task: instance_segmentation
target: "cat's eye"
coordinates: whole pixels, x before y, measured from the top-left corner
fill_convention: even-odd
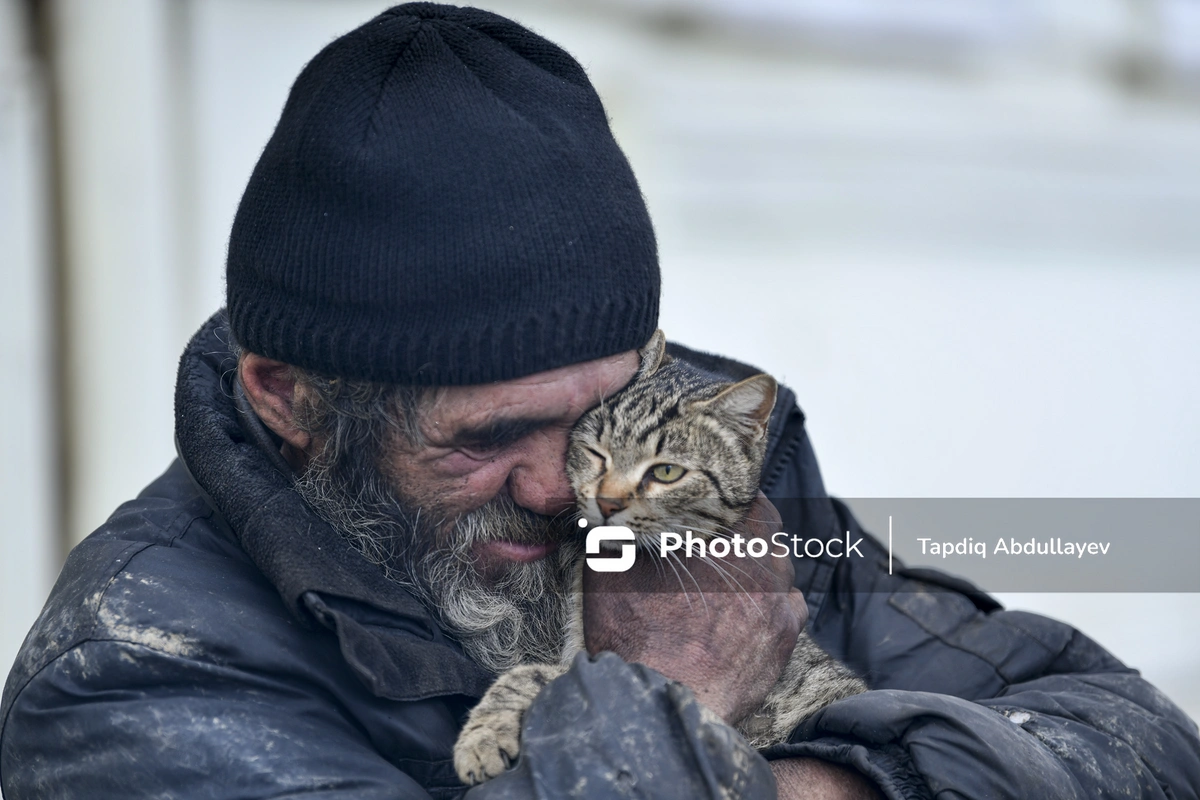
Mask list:
[[[662,483],[672,483],[677,481],[685,474],[686,470],[678,465],[668,464],[660,464],[653,467],[650,472],[653,479]]]

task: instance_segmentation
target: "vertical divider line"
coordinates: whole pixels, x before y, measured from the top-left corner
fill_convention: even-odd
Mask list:
[[[892,528],[892,516],[889,514],[889,543],[888,547],[889,557],[889,568],[888,572],[889,576],[893,574],[892,564],[893,558],[892,535],[893,535]]]

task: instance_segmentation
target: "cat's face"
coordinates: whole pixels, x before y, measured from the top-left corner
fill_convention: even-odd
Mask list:
[[[658,532],[690,530],[705,537],[725,532],[742,518],[757,493],[766,440],[767,421],[775,401],[776,383],[769,375],[758,375],[736,384],[718,383],[680,361],[663,359],[661,339],[658,353],[643,351],[643,367],[626,389],[580,419],[571,436],[567,468],[580,512],[591,525],[626,525],[647,545],[657,542]]]

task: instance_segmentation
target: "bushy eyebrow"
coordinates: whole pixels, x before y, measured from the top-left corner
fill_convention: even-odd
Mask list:
[[[477,426],[463,428],[456,431],[448,446],[480,449],[497,449],[511,444],[557,421],[556,418],[497,418]]]

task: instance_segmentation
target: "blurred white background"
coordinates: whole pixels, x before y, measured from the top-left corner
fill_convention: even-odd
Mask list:
[[[799,395],[830,491],[846,497],[1200,497],[1200,0],[513,0],[478,4],[514,17],[566,47],[587,66],[643,187],[659,234],[665,286],[661,325],[673,339],[750,361],[781,376]],[[9,377],[0,398],[0,508],[0,670],[6,671],[68,548],[167,466],[172,456],[172,398],[176,360],[191,332],[222,303],[224,250],[236,202],[300,67],[326,43],[389,5],[375,0],[0,0],[0,338]],[[1200,598],[1194,595],[1005,595],[1005,603],[1065,618],[1099,640],[1200,717]]]

